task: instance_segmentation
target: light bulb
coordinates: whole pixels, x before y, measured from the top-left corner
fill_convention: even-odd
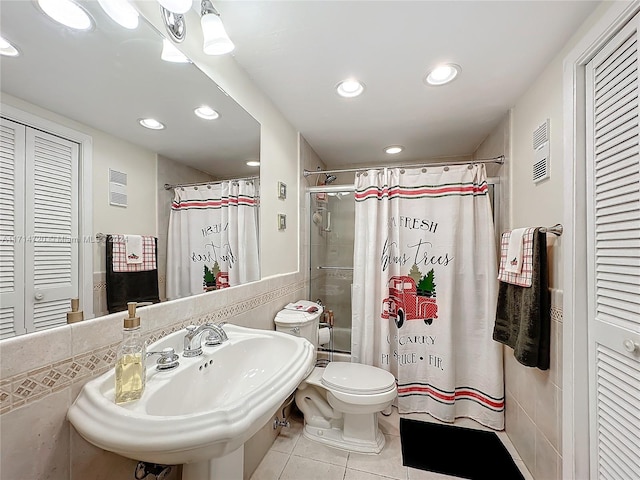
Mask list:
[[[172,42],[165,38],[163,41],[163,47],[161,55],[161,59],[165,61],[176,63],[188,63],[190,62],[189,58],[184,55],[178,48],[174,46]]]
[[[233,43],[230,39],[219,16],[213,13],[209,13],[201,16],[201,23],[204,39],[203,50],[206,55],[222,55],[231,52],[235,47]]]
[[[213,120],[219,118],[219,113],[210,107],[205,105],[197,108],[193,111],[197,116],[203,119],[209,120]]]
[[[43,11],[52,19],[68,27],[79,30],[89,30],[93,25],[92,19],[89,15],[82,7],[72,0],[38,0],[38,4]]]
[[[152,118],[145,118],[143,119],[139,119],[139,122],[143,127],[155,130],[160,130],[165,128],[164,124]]]
[[[460,70],[460,66],[453,64],[445,64],[437,67],[430,71],[425,80],[427,84],[435,86],[443,85],[450,82],[455,79],[458,74]]]
[[[159,4],[168,11],[179,14],[183,14],[189,11],[192,5],[192,0],[158,0]]]
[[[364,89],[364,84],[354,79],[348,79],[339,83],[336,88],[338,94],[343,97],[350,98],[358,96],[363,93]]]
[[[138,13],[128,0],[99,0],[97,1],[110,18],[123,27],[129,29],[136,29],[139,23],[139,15]]]
[[[4,38],[0,36],[0,53],[1,55],[10,56],[17,56],[19,55],[19,51],[8,41]]]

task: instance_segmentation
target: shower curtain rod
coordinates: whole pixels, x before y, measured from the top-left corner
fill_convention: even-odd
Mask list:
[[[173,185],[171,184],[165,184],[164,186],[165,190],[168,190],[178,188],[195,186],[199,186],[212,185],[219,184],[225,181],[235,181],[252,180],[259,179],[259,176],[251,176],[249,177],[238,178],[215,181],[194,183],[178,184]]]
[[[456,162],[447,162],[431,163],[407,165],[377,166],[365,166],[357,168],[338,169],[330,170],[322,170],[310,171],[305,169],[303,172],[304,177],[315,174],[341,173],[354,172],[373,169],[374,170],[386,168],[408,168],[431,167],[467,165],[482,163],[496,163],[501,165],[504,164],[505,157],[503,154],[499,156],[490,158]]]

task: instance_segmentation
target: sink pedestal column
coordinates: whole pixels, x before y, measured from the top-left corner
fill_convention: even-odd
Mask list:
[[[184,464],[182,472],[182,480],[217,480],[221,479],[230,480],[243,480],[244,444],[241,447],[226,455],[203,462]]]

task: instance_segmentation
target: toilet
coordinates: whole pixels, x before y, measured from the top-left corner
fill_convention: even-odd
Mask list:
[[[296,404],[304,417],[304,437],[337,448],[357,453],[374,454],[380,453],[385,443],[385,438],[378,426],[377,413],[389,408],[397,395],[396,379],[391,373],[379,368],[362,364],[343,362],[330,362],[324,367],[318,366],[301,382],[295,394]],[[317,352],[319,332],[319,320],[323,313],[323,307],[313,302],[301,300],[293,304],[299,309],[286,308],[277,313],[275,320],[276,330],[305,338],[313,344]]]

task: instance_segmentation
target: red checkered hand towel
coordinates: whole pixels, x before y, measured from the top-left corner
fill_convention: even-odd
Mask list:
[[[533,255],[533,237],[535,230],[534,226],[525,229],[522,235],[522,261],[520,273],[512,273],[507,270],[508,260],[508,253],[511,235],[511,231],[503,232],[501,239],[501,248],[500,263],[498,277],[500,281],[524,287],[531,287],[532,283]]]
[[[138,263],[131,263],[127,261],[127,240],[125,235],[120,235],[112,234],[113,272],[133,272],[148,271],[157,269],[156,256],[156,246],[155,237],[151,236],[142,236],[142,250],[141,261]]]

